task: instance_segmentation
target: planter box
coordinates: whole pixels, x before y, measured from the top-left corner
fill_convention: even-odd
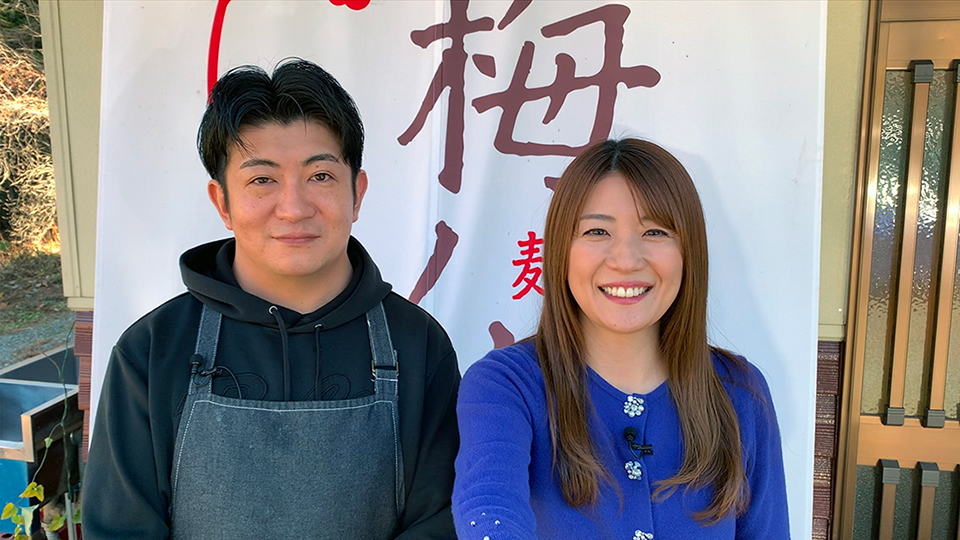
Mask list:
[[[71,349],[60,349],[22,361],[0,371],[0,503],[14,502],[36,473],[36,481],[45,487],[45,501],[54,500],[79,481],[78,447],[68,436],[82,429],[82,413],[78,408],[77,363]],[[51,360],[62,363],[66,391]],[[8,521],[0,522],[0,532],[12,532],[12,524]],[[68,412],[65,421],[65,430],[59,429],[66,402]],[[49,452],[42,468],[37,472],[45,452]],[[53,440],[48,450],[44,444],[47,437]],[[68,481],[65,471],[70,470]]]
[[[60,347],[9,366],[0,370],[0,380],[16,380],[53,383],[59,386],[61,382],[57,370],[57,365],[62,365],[63,377],[63,382],[68,385],[77,385],[79,377],[78,360],[71,348]]]

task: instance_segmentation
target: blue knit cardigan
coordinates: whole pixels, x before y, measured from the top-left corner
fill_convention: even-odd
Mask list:
[[[790,538],[780,437],[769,389],[760,372],[750,364],[746,370],[737,369],[717,354],[713,363],[731,399],[739,421],[744,465],[749,483],[750,497],[749,508],[742,516],[730,516],[708,527],[692,519],[692,514],[709,506],[713,493],[712,488],[694,489],[684,486],[665,499],[651,500],[658,481],[670,478],[681,468],[683,456],[679,417],[667,382],[648,394],[624,394],[589,369],[588,389],[596,414],[587,420],[590,434],[615,485],[601,483],[599,502],[594,508],[573,508],[565,502],[553,465],[544,384],[534,345],[527,342],[491,352],[469,368],[461,383],[457,411],[461,438],[453,497],[453,511],[458,537],[465,540],[580,539],[642,540],[745,539],[777,540]],[[627,428],[636,430],[635,444],[651,446],[652,454],[633,447],[624,439]]]

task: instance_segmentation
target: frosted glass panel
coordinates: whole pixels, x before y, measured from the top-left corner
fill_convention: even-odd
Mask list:
[[[957,274],[953,294],[950,343],[947,370],[944,407],[947,418],[956,420],[960,415],[960,250],[958,250]],[[947,93],[950,104],[946,116],[945,129],[952,132],[955,115],[954,107],[957,89],[956,84],[948,81],[955,80],[956,71],[948,73]],[[960,167],[960,156],[954,156],[953,167]]]
[[[856,470],[855,500],[853,512],[853,531],[852,538],[856,540],[868,540],[878,538],[882,492],[882,471],[880,467],[857,465]],[[960,503],[960,475],[956,471],[942,470],[939,475],[939,484],[935,492],[932,531],[931,539],[955,539],[958,507]],[[896,491],[896,504],[894,522],[893,539],[916,539],[916,528],[919,517],[919,498],[922,487],[917,469],[904,468],[899,471],[900,478]]]
[[[958,250],[957,273],[953,295],[951,325],[951,331],[945,393],[945,401],[944,406],[946,417],[950,419],[960,419],[960,250]]]
[[[904,397],[904,407],[906,416],[919,416],[925,412],[929,399],[932,360],[925,352],[929,311],[935,307],[930,304],[932,287],[932,271],[934,260],[941,253],[935,245],[935,235],[938,219],[942,214],[942,203],[946,195],[947,173],[953,110],[955,72],[936,70],[929,91],[929,102],[927,114],[917,229],[916,255],[911,296],[910,326]]]
[[[890,316],[894,298],[891,279],[895,266],[899,261],[895,259],[897,212],[901,197],[901,187],[905,184],[907,149],[907,141],[909,134],[913,89],[911,82],[912,73],[908,71],[888,71],[886,75],[881,133],[870,285],[867,320],[861,411],[865,414],[879,414],[887,399],[891,356],[887,346],[893,320]]]

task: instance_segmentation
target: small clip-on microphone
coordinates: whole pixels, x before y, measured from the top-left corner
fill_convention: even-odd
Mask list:
[[[628,427],[624,429],[623,434],[624,439],[628,442],[631,451],[635,457],[639,458],[644,455],[653,455],[653,449],[652,445],[636,443],[638,433],[637,429],[633,427]]]

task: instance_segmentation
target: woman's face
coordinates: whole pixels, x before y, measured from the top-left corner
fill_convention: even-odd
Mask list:
[[[586,200],[571,244],[568,275],[568,285],[582,312],[580,321],[586,335],[601,337],[605,334],[646,334],[646,338],[658,339],[658,322],[676,298],[682,281],[683,261],[680,242],[676,233],[651,220],[642,206],[638,205],[624,178],[618,173],[612,173],[600,181]]]

